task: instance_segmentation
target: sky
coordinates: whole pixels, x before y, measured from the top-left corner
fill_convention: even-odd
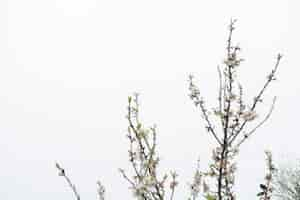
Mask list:
[[[221,64],[224,58],[228,24],[231,18],[238,19],[234,39],[242,48],[242,57],[246,60],[239,68],[240,78],[249,101],[256,95],[275,63],[277,52],[285,55],[278,71],[277,79],[267,91],[260,110],[265,111],[271,103],[273,96],[279,97],[270,120],[242,146],[238,159],[237,190],[240,198],[247,200],[255,198],[259,184],[263,181],[265,169],[264,150],[272,150],[276,164],[300,158],[298,125],[300,109],[299,52],[300,38],[299,17],[299,2],[290,0],[230,0],[224,1],[184,0],[154,0],[150,1],[138,0],[55,0],[51,1],[29,0],[1,0],[0,5],[0,153],[1,160],[0,171],[0,195],[3,200],[27,199],[36,200],[64,199],[69,200],[74,199],[73,195],[62,178],[57,176],[54,163],[59,162],[65,168],[77,187],[83,199],[96,199],[96,180],[101,180],[106,187],[108,199],[132,199],[132,195],[125,180],[118,174],[118,168],[130,169],[127,156],[128,144],[125,136],[127,127],[125,116],[128,96],[135,92],[141,93],[141,115],[146,125],[156,124],[158,128],[158,143],[160,150],[162,171],[178,170],[180,183],[177,193],[177,200],[188,197],[188,182],[192,182],[192,176],[199,156],[202,167],[208,166],[213,139],[206,134],[199,110],[194,107],[188,96],[188,75],[191,73],[195,75],[199,87],[209,106],[215,106],[217,91],[217,65]]]

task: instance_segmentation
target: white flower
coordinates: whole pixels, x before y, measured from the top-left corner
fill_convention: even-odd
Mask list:
[[[150,131],[147,129],[141,128],[139,131],[139,137],[143,138],[147,138],[149,134]]]
[[[258,117],[257,113],[254,111],[247,111],[242,114],[242,118],[246,121],[251,121]]]
[[[133,192],[133,196],[139,199],[142,199],[143,194],[144,196],[145,190],[145,185],[144,187],[143,183],[139,183],[134,187],[132,188]]]
[[[154,177],[153,177],[149,175],[148,175],[145,177],[144,177],[143,181],[144,179],[144,184],[147,186],[151,186],[155,184],[155,180]]]
[[[226,64],[228,66],[236,66],[240,65],[240,62],[244,60],[242,59],[238,59],[235,57],[231,57],[229,58],[225,60],[224,59],[224,64]]]
[[[237,99],[237,95],[232,93],[229,95],[229,99],[232,100],[232,101]]]
[[[195,85],[191,85],[189,89],[190,89],[190,96],[192,99],[198,97],[200,95],[200,91]]]

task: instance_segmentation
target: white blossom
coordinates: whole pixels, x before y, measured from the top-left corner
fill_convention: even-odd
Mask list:
[[[246,111],[242,114],[242,118],[246,121],[251,121],[257,118],[258,116],[256,112],[254,111]]]

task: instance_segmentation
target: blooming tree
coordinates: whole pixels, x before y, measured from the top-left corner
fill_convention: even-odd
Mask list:
[[[219,87],[218,92],[218,105],[212,109],[208,109],[199,89],[196,84],[193,76],[189,75],[189,96],[196,107],[200,109],[205,125],[205,131],[214,138],[216,145],[212,152],[212,161],[207,171],[201,171],[197,166],[192,183],[189,185],[190,189],[189,200],[201,199],[214,200],[235,200],[238,196],[234,193],[237,154],[241,145],[260,127],[268,120],[274,108],[276,98],[274,98],[269,111],[260,121],[256,109],[262,101],[264,94],[270,83],[276,79],[275,75],[282,57],[282,55],[278,54],[275,65],[267,78],[265,83],[250,103],[244,102],[244,93],[243,88],[238,79],[238,70],[243,60],[239,57],[240,47],[232,42],[232,37],[235,26],[236,20],[231,20],[229,27],[229,32],[226,49],[226,57],[222,65],[218,66]],[[129,151],[128,149],[129,162],[132,168],[132,174],[126,172],[122,169],[119,170],[123,178],[127,181],[135,199],[142,200],[157,200],[174,199],[175,190],[178,183],[176,179],[178,175],[174,170],[169,173],[159,174],[158,167],[160,161],[158,153],[156,149],[157,143],[157,133],[156,126],[149,127],[143,124],[139,118],[140,110],[138,93],[128,97],[127,113],[126,117],[128,121],[128,131],[127,136],[129,143]],[[259,192],[257,195],[260,200],[271,200],[273,190],[272,181],[275,168],[272,161],[272,154],[268,151],[266,152],[267,168],[267,172],[265,178],[265,183],[260,184]],[[60,176],[63,176],[72,190],[77,200],[81,200],[75,186],[70,180],[65,171],[59,164],[56,164]],[[100,200],[105,200],[105,190],[102,184],[98,181],[98,194]]]
[[[190,96],[196,107],[200,108],[204,120],[206,124],[206,131],[213,136],[217,144],[213,151],[212,158],[213,161],[208,172],[203,173],[197,172],[201,174],[204,179],[210,178],[215,180],[216,184],[215,188],[203,187],[207,189],[203,191],[209,199],[227,200],[236,199],[233,189],[235,181],[236,162],[235,161],[240,146],[260,127],[268,120],[274,108],[276,98],[274,98],[269,111],[262,120],[258,122],[251,128],[247,130],[247,126],[254,123],[258,120],[258,115],[256,111],[257,106],[261,103],[264,93],[272,81],[276,80],[275,75],[279,65],[282,55],[278,54],[275,66],[268,76],[266,81],[262,88],[254,98],[250,105],[244,102],[244,95],[243,88],[237,78],[237,71],[243,59],[239,57],[240,47],[232,43],[232,35],[235,28],[235,24],[236,20],[232,20],[229,26],[229,35],[227,40],[226,57],[222,66],[218,67],[219,81],[218,103],[217,107],[212,109],[212,112],[206,108],[204,99],[201,95],[200,91],[194,82],[194,76],[189,76],[189,84]],[[266,200],[271,198],[270,194],[272,190],[270,183],[274,169],[270,152],[266,152],[269,172],[266,178],[267,185],[262,184],[261,187],[264,190],[258,194],[259,198]],[[201,185],[199,182],[198,187],[192,187],[192,196],[194,200],[200,192],[199,186]],[[220,124],[218,127],[217,120]]]

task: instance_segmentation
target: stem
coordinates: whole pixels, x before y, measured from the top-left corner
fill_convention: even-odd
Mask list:
[[[228,136],[228,129],[230,117],[230,113],[231,103],[230,95],[232,94],[232,85],[233,81],[232,76],[232,70],[233,66],[229,65],[228,66],[228,77],[229,81],[228,96],[229,94],[228,99],[226,97],[223,99],[225,104],[226,100],[227,102],[225,121],[225,124],[223,128],[224,138],[223,137],[223,142],[221,146],[222,148],[220,164],[219,168],[218,187],[218,192],[217,190],[218,196],[218,200],[222,200],[222,180],[224,179],[223,174],[223,170],[226,169],[227,160]],[[229,34],[227,42],[227,59],[230,59],[232,55],[231,50],[231,43],[232,33],[234,29],[234,26],[235,20],[232,20],[229,29]]]
[[[71,181],[70,179],[66,174],[64,169],[57,163],[56,162],[56,167],[59,171],[59,176],[62,176],[67,182],[72,191],[75,196],[76,200],[80,200],[80,196],[75,186]]]

